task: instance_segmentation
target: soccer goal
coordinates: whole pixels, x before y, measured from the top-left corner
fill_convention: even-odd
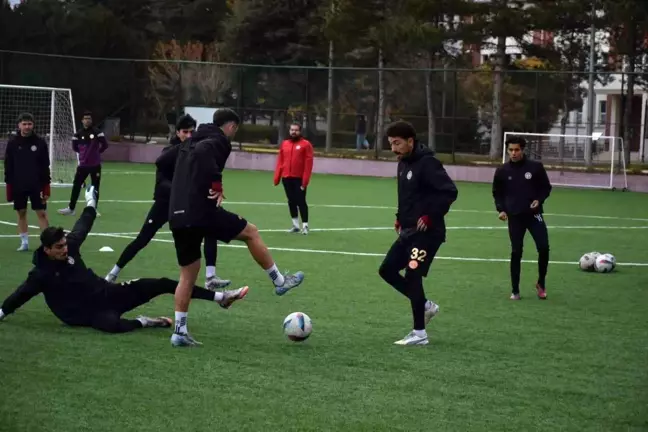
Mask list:
[[[53,186],[71,186],[78,163],[77,154],[73,151],[71,141],[75,132],[74,111],[71,89],[6,85],[0,84],[0,133],[2,137],[2,146],[1,157],[4,157],[4,151],[6,143],[10,136],[17,131],[17,120],[20,114],[26,112],[31,113],[35,118],[34,131],[47,142],[49,147],[50,167]]]
[[[625,160],[623,156],[624,148],[624,142],[621,137],[605,136],[599,133],[595,133],[591,136],[587,135],[553,134],[504,132],[503,163],[507,161],[507,151],[505,143],[512,136],[519,136],[524,138],[527,142],[525,153],[529,158],[541,161],[547,169],[552,185],[585,188],[610,189],[614,190],[618,189],[627,190],[627,178]]]

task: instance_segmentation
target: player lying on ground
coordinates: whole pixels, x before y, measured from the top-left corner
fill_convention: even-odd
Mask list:
[[[72,138],[72,148],[78,155],[79,161],[73,182],[69,205],[65,208],[58,210],[58,213],[64,215],[74,215],[76,206],[82,187],[85,183],[86,177],[90,177],[91,185],[95,188],[98,198],[100,193],[101,173],[102,168],[101,155],[108,147],[108,142],[103,132],[94,126],[91,112],[87,111],[83,113],[82,122],[82,128],[77,131]]]
[[[301,284],[305,275],[301,272],[282,275],[255,227],[240,216],[230,212],[221,207],[224,198],[222,180],[222,173],[232,148],[230,138],[234,136],[240,123],[240,117],[231,109],[219,109],[213,114],[213,124],[201,124],[196,133],[186,142],[162,154],[155,163],[159,169],[167,170],[172,166],[176,166],[172,183],[169,216],[180,272],[180,278],[175,297],[175,329],[171,339],[172,346],[195,346],[200,344],[191,337],[187,328],[187,315],[192,292],[200,267],[200,244],[207,235],[227,243],[235,239],[245,243],[254,259],[267,273],[274,284],[276,295],[282,295]]]
[[[388,126],[386,133],[393,152],[397,155],[399,161],[397,171],[398,203],[395,226],[399,236],[390,249],[379,269],[379,274],[384,280],[410,300],[413,318],[413,331],[402,339],[394,343],[400,345],[428,345],[426,326],[439,310],[439,306],[426,298],[423,285],[423,278],[427,276],[431,263],[441,245],[446,239],[445,216],[458,196],[457,188],[439,160],[434,157],[434,153],[425,146],[417,142],[416,133],[412,125],[406,122],[398,121]],[[399,272],[405,268],[404,278]]]
[[[536,285],[537,296],[541,299],[547,299],[545,283],[549,260],[549,245],[548,232],[543,213],[543,204],[550,195],[552,188],[545,169],[541,162],[530,160],[523,154],[527,141],[520,137],[510,137],[505,144],[510,160],[496,170],[493,180],[492,192],[500,220],[508,222],[508,228],[511,245],[510,272],[512,288],[511,300],[520,300],[519,288],[524,238],[527,230],[531,233],[538,252],[538,279]]]
[[[4,179],[6,186],[6,198],[8,202],[13,202],[18,218],[18,226],[21,244],[17,251],[25,251],[29,250],[28,241],[27,202],[28,198],[31,203],[31,207],[37,215],[39,227],[43,230],[48,227],[47,206],[47,200],[50,195],[50,182],[51,184],[49,153],[48,147],[44,140],[34,133],[34,117],[27,112],[18,117],[18,132],[9,139],[6,147],[4,161]]]
[[[141,316],[134,320],[124,319],[121,315],[148,302],[161,294],[173,294],[178,282],[166,278],[156,279],[139,279],[118,284],[109,283],[86,267],[80,253],[80,248],[90,231],[96,217],[96,190],[91,186],[86,193],[87,206],[71,231],[66,236],[62,228],[47,228],[41,235],[41,246],[34,254],[33,262],[34,266],[24,283],[4,301],[0,310],[0,320],[13,312],[39,293],[43,293],[47,304],[53,314],[66,324],[73,326],[84,326],[111,333],[123,333],[143,327],[170,327],[172,320],[164,317],[152,318]],[[235,290],[215,293],[199,287],[193,287],[190,293],[192,297],[215,302],[224,308],[229,308],[234,301],[241,299],[247,294],[248,286]]]
[[[168,222],[170,197],[174,166],[169,166],[167,170],[156,169],[156,181],[154,191],[154,202],[147,215],[144,224],[136,238],[124,249],[116,264],[106,277],[108,282],[115,282],[120,272],[136,255],[142,249],[147,246],[161,227]],[[218,278],[216,274],[217,248],[217,239],[206,237],[204,243],[204,251],[206,267],[206,288],[212,290],[224,288],[230,285],[231,281]],[[196,121],[188,114],[180,117],[175,127],[175,136],[167,147],[162,150],[163,153],[190,138],[196,125]]]

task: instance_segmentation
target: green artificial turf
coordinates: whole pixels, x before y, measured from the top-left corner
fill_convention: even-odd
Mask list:
[[[218,275],[251,288],[247,298],[225,312],[214,303],[194,300],[189,315],[189,331],[205,345],[198,349],[172,349],[167,329],[146,329],[123,335],[106,335],[90,329],[67,328],[51,316],[40,295],[0,323],[0,431],[114,432],[187,431],[648,431],[648,197],[637,193],[556,189],[546,204],[551,246],[547,302],[535,298],[536,254],[532,239],[527,235],[520,302],[509,301],[508,265],[509,247],[507,231],[494,212],[489,185],[459,183],[459,198],[447,218],[448,240],[441,249],[425,284],[428,296],[441,305],[441,312],[428,328],[432,343],[423,347],[399,347],[392,344],[411,329],[410,303],[379,279],[377,268],[396,235],[392,230],[396,201],[395,180],[315,175],[308,191],[312,232],[308,237],[283,232],[291,226],[282,188],[272,186],[272,173],[227,171],[224,180],[227,207],[258,225],[281,270],[305,271],[304,285],[278,298],[269,279],[240,245],[219,247]],[[85,262],[103,277],[144,220],[152,194],[154,178],[151,165],[105,165],[96,233],[121,233],[89,237],[83,248]],[[166,226],[146,249],[122,272],[121,278],[178,276],[171,236]],[[18,253],[14,226],[0,225],[0,298],[10,295],[30,270],[31,254]],[[313,320],[313,334],[305,343],[291,343],[282,334],[282,318],[294,311],[306,312]],[[620,266],[611,274],[583,273],[575,263],[584,252],[594,251],[614,253]],[[51,223],[71,227],[75,218],[56,215],[55,209],[66,207],[70,189],[55,189],[50,206]],[[173,315],[173,298],[165,295],[130,314]],[[9,205],[0,206],[0,220],[13,223],[16,216]],[[113,253],[98,252],[102,246],[111,246]],[[39,242],[34,236],[30,242],[33,250]]]

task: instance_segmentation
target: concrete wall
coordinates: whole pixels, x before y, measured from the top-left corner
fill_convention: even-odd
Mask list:
[[[314,164],[314,173],[370,176],[379,177],[396,177],[396,162],[350,159],[316,157]],[[143,163],[153,163],[161,152],[164,145],[131,143],[112,143],[104,155],[104,161]],[[226,166],[231,169],[271,171],[275,169],[276,155],[271,153],[257,153],[233,151]],[[589,173],[549,171],[550,180],[556,185],[564,184],[575,185],[609,185],[609,173]],[[450,176],[457,181],[480,182],[491,183],[495,169],[491,167],[447,165],[446,168]],[[648,176],[641,176],[633,175],[628,177],[628,188],[633,191],[648,193]],[[621,176],[615,176],[615,186],[619,188],[623,187]]]

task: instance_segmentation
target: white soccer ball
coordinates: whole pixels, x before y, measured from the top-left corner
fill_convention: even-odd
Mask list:
[[[595,270],[596,258],[598,257],[593,254],[595,253],[586,253],[581,257],[579,261],[579,265],[580,269],[584,271],[591,272]]]
[[[612,272],[616,266],[616,259],[613,255],[605,253],[600,255],[596,258],[595,267],[596,271],[600,273],[605,273]]]
[[[283,330],[286,337],[292,341],[300,342],[306,340],[310,335],[312,331],[312,322],[309,316],[301,312],[295,312],[288,315],[283,322]]]

